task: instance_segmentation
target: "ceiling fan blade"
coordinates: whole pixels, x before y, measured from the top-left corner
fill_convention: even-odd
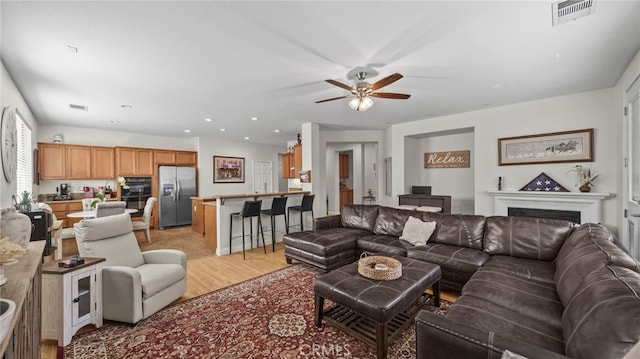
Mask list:
[[[343,83],[333,80],[324,80],[327,82],[333,85],[344,89],[350,91],[354,90],[353,89],[352,87]]]
[[[412,95],[407,94],[393,93],[380,92],[376,92],[369,95],[372,97],[384,98],[389,99],[407,99]]]
[[[388,76],[378,81],[371,85],[371,90],[374,91],[385,86],[392,84],[392,83],[397,81],[403,77],[404,76],[398,73],[394,73],[394,74]]]
[[[333,98],[317,101],[314,103],[321,103],[335,100],[342,99],[349,97],[350,96],[343,96],[339,97]]]

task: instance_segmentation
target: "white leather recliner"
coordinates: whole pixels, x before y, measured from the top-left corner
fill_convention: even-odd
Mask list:
[[[141,252],[132,229],[130,215],[128,213],[92,219],[85,219],[73,225],[80,256],[89,257],[105,258],[102,269],[103,319],[135,324],[142,319],[146,318],[181,297],[186,292],[186,279],[187,259],[186,254],[178,250],[156,250]]]

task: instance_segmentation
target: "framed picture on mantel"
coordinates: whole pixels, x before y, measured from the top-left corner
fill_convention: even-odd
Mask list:
[[[245,183],[245,159],[241,157],[233,157],[213,156],[214,164],[213,183]]]
[[[593,143],[594,129],[585,129],[580,130],[540,134],[505,138],[499,138],[498,143],[499,165],[514,165],[544,163],[581,162],[593,162]]]

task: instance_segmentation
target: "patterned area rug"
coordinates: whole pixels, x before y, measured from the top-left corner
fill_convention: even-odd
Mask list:
[[[173,305],[140,322],[134,327],[118,324],[109,323],[97,330],[76,336],[64,351],[65,358],[81,359],[114,358],[375,358],[374,352],[361,342],[325,323],[318,329],[313,323],[313,280],[323,273],[299,265],[295,265],[272,273]],[[413,326],[393,343],[389,351],[388,358],[415,358],[415,330]],[[443,301],[440,309],[428,305],[424,308],[443,314],[451,303]]]

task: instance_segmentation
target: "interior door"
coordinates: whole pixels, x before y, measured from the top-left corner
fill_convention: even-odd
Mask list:
[[[639,96],[640,88],[640,77],[637,77],[631,87],[625,93],[625,103],[624,146],[625,156],[624,160],[623,195],[624,197],[623,204],[622,243],[636,259],[640,258],[640,100]]]
[[[266,161],[253,161],[253,187],[254,193],[272,193],[272,178],[273,180],[272,162]]]

